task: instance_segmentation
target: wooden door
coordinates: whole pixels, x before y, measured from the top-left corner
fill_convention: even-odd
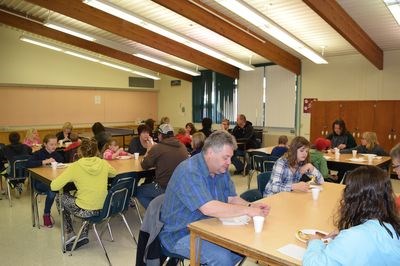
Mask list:
[[[328,101],[330,102],[326,102],[326,107],[325,120],[326,120],[325,127],[325,131],[326,135],[327,135],[332,132],[332,125],[334,121],[340,118],[340,102],[338,101]]]
[[[381,146],[387,151],[389,151],[393,145],[393,136],[394,138],[393,131],[394,127],[393,126],[393,121],[395,120],[395,116],[394,112],[396,103],[398,101],[377,101],[375,105],[374,120],[374,130],[377,134],[378,140]],[[398,138],[397,134],[395,138]]]
[[[345,122],[347,130],[352,134],[354,138],[357,138],[358,129],[357,124],[358,126],[358,112],[357,112],[359,104],[359,101],[342,101],[340,104],[340,118]]]
[[[362,133],[368,131],[374,131],[374,115],[375,111],[376,101],[359,101],[358,104],[357,108],[353,112],[356,114],[357,118],[357,124],[355,128],[355,138],[358,144],[362,143],[361,142]]]
[[[317,102],[313,102],[312,107],[311,113],[310,128],[310,140],[311,142],[315,140],[316,138],[321,136],[325,136],[325,124],[326,126],[325,117],[325,106],[326,102],[315,101]]]
[[[391,148],[397,144],[398,143],[400,143],[400,101],[394,101],[393,105],[394,105],[393,117],[392,130],[392,144]],[[389,149],[388,152],[390,151]]]

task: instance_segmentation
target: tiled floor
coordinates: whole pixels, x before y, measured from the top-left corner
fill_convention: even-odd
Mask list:
[[[101,248],[91,230],[89,236],[90,240],[89,244],[79,249],[70,257],[68,253],[64,254],[60,251],[60,239],[59,216],[54,205],[52,211],[55,221],[55,226],[51,230],[43,227],[39,230],[31,225],[31,217],[29,192],[25,189],[20,198],[13,198],[13,207],[9,208],[8,201],[3,195],[0,201],[0,265],[6,266],[17,265],[19,266],[30,265],[108,265]],[[115,242],[108,241],[109,237],[107,232],[103,234],[104,243],[109,254],[112,264],[116,266],[131,265],[135,265],[136,246],[130,236],[121,219],[116,218],[111,221]],[[137,237],[138,231],[139,226],[137,216],[133,209],[130,209],[127,214],[127,220]],[[247,189],[247,177],[239,176],[232,176],[239,194]],[[394,181],[395,191],[400,194],[400,181]],[[39,204],[41,211],[43,208],[44,198],[42,197]],[[255,265],[254,261],[246,260],[245,265]],[[254,176],[252,183],[252,188],[256,188],[256,177]]]

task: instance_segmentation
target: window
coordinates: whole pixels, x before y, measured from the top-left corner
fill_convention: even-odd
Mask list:
[[[234,122],[237,114],[237,80],[218,73],[207,70],[201,71],[201,75],[193,78],[192,88],[193,90],[193,97],[192,101],[193,105],[193,122],[200,122],[204,117],[208,117],[212,119],[214,123],[221,123],[222,119],[226,118]]]

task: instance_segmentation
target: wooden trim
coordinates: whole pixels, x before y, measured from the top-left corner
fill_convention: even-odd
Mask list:
[[[301,60],[269,41],[264,39],[265,42],[259,41],[261,40],[248,34],[244,34],[243,31],[238,29],[237,26],[245,29],[246,27],[239,24],[239,23],[231,21],[230,23],[227,22],[228,18],[222,15],[219,17],[212,14],[213,13],[220,15],[219,12],[208,6],[205,9],[198,6],[201,5],[197,0],[195,4],[187,0],[153,0],[153,1],[209,29],[233,41],[258,54],[266,58],[300,76],[301,70]],[[212,11],[210,14],[206,9]],[[232,24],[238,25],[234,27]]]
[[[0,21],[1,22],[10,26],[34,33],[46,37],[68,44],[87,50],[113,58],[141,67],[191,82],[192,82],[192,76],[146,60],[133,56],[130,54],[93,42],[88,41],[68,34],[63,33],[44,26],[39,23],[37,23],[14,16],[7,13],[1,12]]]
[[[237,68],[210,56],[193,49],[187,46],[131,23],[82,3],[82,0],[71,0],[67,1],[61,0],[30,0],[30,2],[91,25],[104,30],[128,39],[140,43],[191,62],[233,78],[238,78],[240,72]]]
[[[380,70],[383,70],[383,52],[371,38],[367,34],[336,1],[328,0],[303,0],[303,1],[340,34],[355,48],[371,62],[376,67]]]

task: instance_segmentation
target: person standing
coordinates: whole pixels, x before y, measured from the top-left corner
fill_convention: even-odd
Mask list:
[[[269,213],[270,207],[261,203],[250,203],[237,196],[234,185],[227,170],[230,164],[230,158],[237,147],[235,139],[228,132],[220,130],[213,133],[206,139],[202,152],[181,163],[174,172],[166,191],[165,198],[161,210],[161,221],[164,225],[159,235],[162,244],[168,251],[188,258],[190,254],[190,236],[187,225],[193,222],[211,217],[223,218],[245,215],[252,216],[265,216]],[[241,256],[227,249],[207,241],[201,240],[200,263],[210,265],[234,265],[241,260]]]
[[[177,165],[189,157],[186,147],[178,140],[174,136],[173,127],[169,124],[163,124],[159,126],[159,133],[158,137],[160,141],[159,143],[149,148],[141,163],[142,168],[146,170],[155,167],[155,180],[151,183],[143,184],[138,187],[136,196],[138,200],[144,208],[147,208],[151,200],[164,193],[166,189],[171,176]]]

